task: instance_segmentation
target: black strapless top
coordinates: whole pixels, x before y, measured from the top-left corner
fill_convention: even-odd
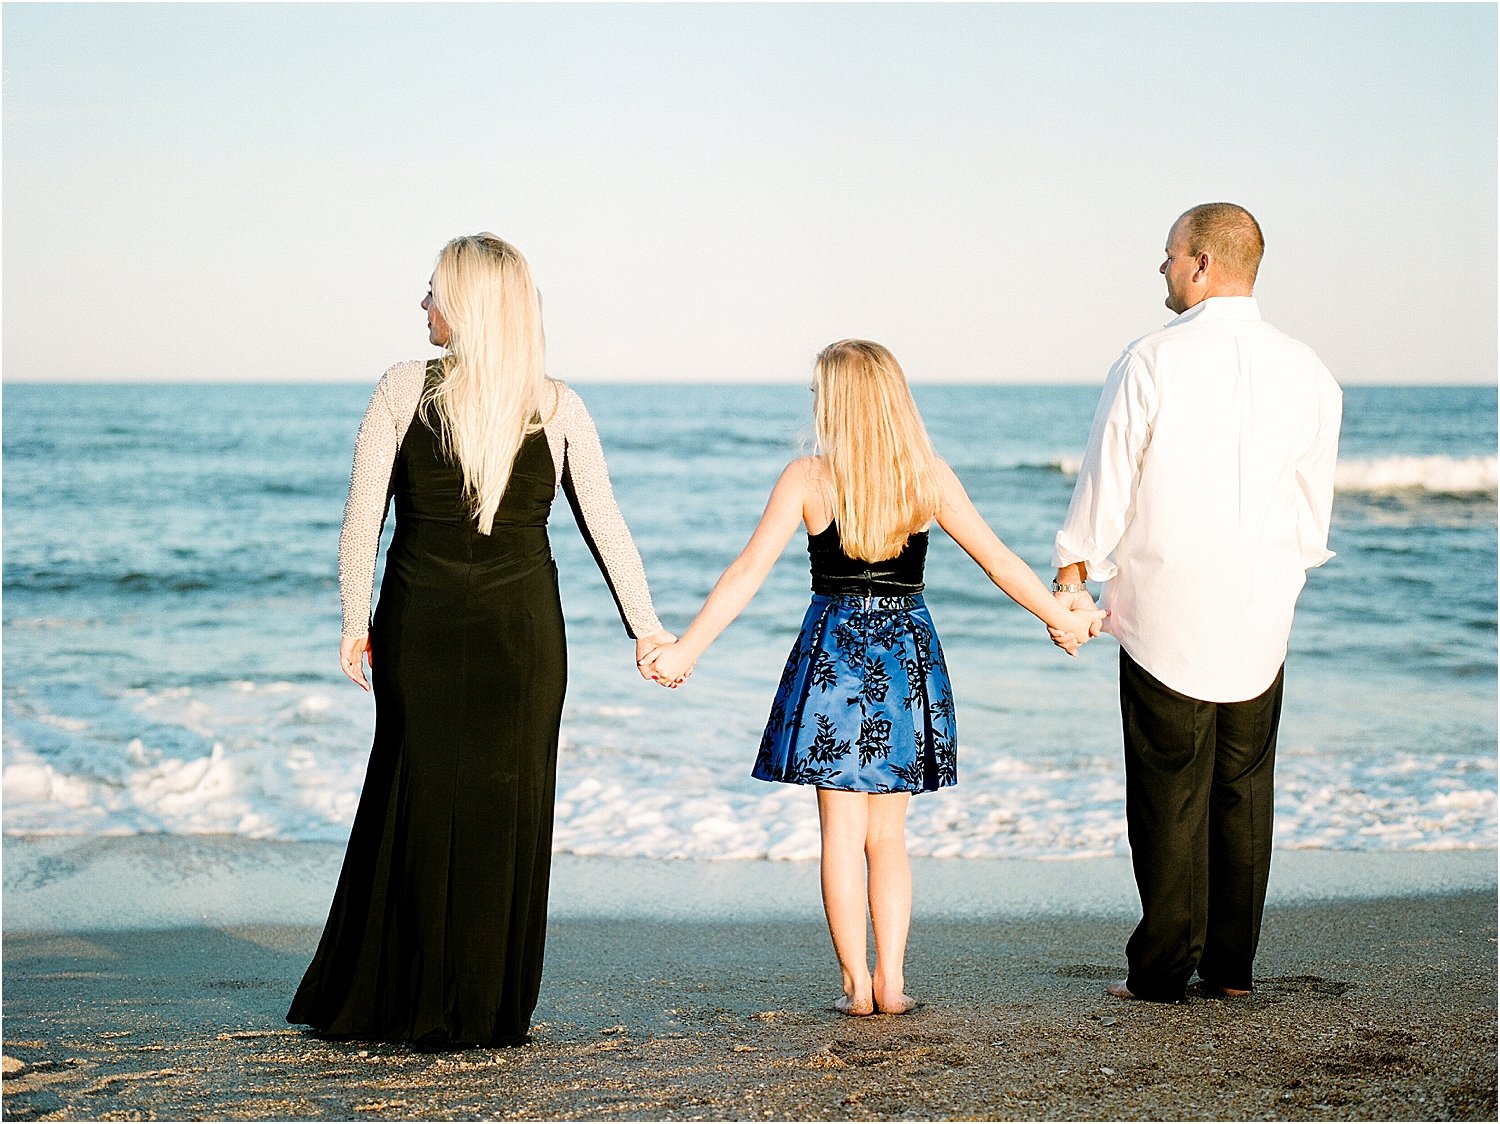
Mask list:
[[[924,588],[923,574],[929,536],[926,530],[911,535],[902,551],[894,558],[873,562],[852,558],[844,552],[836,523],[831,523],[824,531],[807,536],[813,592],[821,595],[906,596],[920,594]]]

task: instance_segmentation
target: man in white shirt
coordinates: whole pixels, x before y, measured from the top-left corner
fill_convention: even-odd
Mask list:
[[[1162,266],[1174,321],[1127,346],[1107,377],[1066,521],[1055,542],[1056,596],[1070,607],[1093,607],[1084,581],[1104,581],[1105,629],[1119,640],[1128,833],[1143,915],[1127,946],[1129,977],[1105,989],[1119,997],[1181,1002],[1196,970],[1203,995],[1240,996],[1249,993],[1270,864],[1274,758],[1285,659],[1295,603],[1308,571],[1334,556],[1327,548],[1342,392],[1312,350],[1264,323],[1251,291],[1265,243],[1250,212],[1230,203],[1194,206],[1172,225]]]

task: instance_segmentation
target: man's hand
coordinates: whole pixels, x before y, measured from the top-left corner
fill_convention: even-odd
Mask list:
[[[1098,608],[1091,593],[1087,590],[1080,590],[1079,593],[1056,593],[1052,595],[1061,606],[1066,609],[1082,609],[1087,612]],[[1104,617],[1100,618],[1089,631],[1089,636],[1098,636],[1104,629]]]
[[[1107,615],[1106,611],[1090,608],[1069,609],[1072,620],[1067,626],[1060,628],[1049,625],[1048,633],[1054,644],[1061,648],[1071,656],[1076,656],[1077,649],[1100,633],[1103,621]],[[1080,596],[1087,598],[1087,594],[1069,594],[1070,598]]]
[[[1087,590],[1075,592],[1059,592],[1052,594],[1062,607],[1071,611],[1094,611],[1097,607],[1094,600]],[[1090,626],[1089,637],[1094,638],[1102,633],[1103,614]]]

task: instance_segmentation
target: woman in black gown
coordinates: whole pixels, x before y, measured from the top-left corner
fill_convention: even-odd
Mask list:
[[[359,432],[340,546],[344,673],[376,696],[376,727],[370,763],[327,926],[287,1017],[328,1036],[440,1045],[515,1045],[526,1041],[542,973],[559,725],[566,680],[564,627],[546,525],[553,497],[563,487],[641,657],[669,637],[655,616],[638,555],[614,500],[596,430],[578,395],[544,374],[539,298],[523,257],[493,234],[457,238],[441,251],[426,300],[430,341],[448,350],[440,360],[397,364],[379,381]],[[388,502],[393,499],[397,521],[372,625],[368,615],[375,556]]]

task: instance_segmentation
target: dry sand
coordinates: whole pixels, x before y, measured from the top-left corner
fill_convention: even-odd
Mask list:
[[[4,1116],[10,1119],[403,1118],[706,1119],[1496,1119],[1496,895],[1484,891],[1276,906],[1268,914],[1253,997],[1165,1006],[1117,1001],[1101,994],[1102,983],[1119,975],[1131,918],[1099,915],[918,919],[912,932],[909,989],[927,1004],[910,1016],[849,1019],[832,1012],[836,975],[820,918],[724,921],[555,919],[531,1047],[429,1054],[389,1045],[325,1043],[281,1022],[287,1002],[317,940],[316,928],[247,925],[83,933],[7,933],[4,942]]]

